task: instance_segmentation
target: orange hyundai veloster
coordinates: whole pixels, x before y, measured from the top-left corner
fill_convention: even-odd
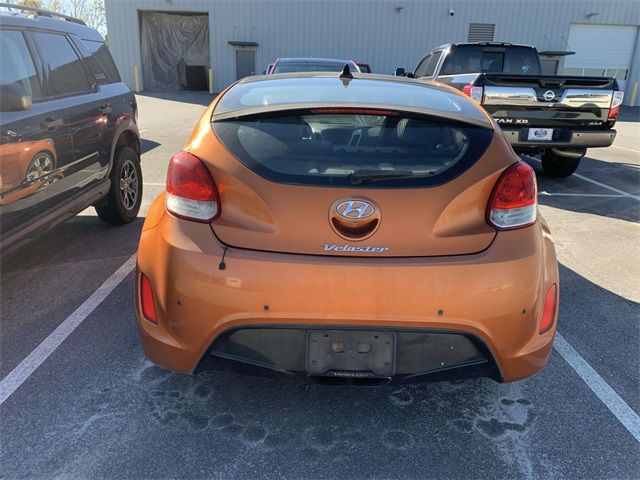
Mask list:
[[[206,110],[183,149],[170,158],[165,192],[156,199],[146,218],[139,246],[136,290],[138,325],[144,351],[151,361],[174,371],[192,372],[204,356],[213,355],[316,380],[358,382],[407,381],[447,370],[480,372],[499,381],[510,382],[530,376],[545,367],[555,335],[559,289],[556,254],[547,224],[538,214],[536,180],[533,170],[516,156],[494,122],[473,100],[440,84],[400,78],[347,72],[285,74],[244,78],[221,93]]]

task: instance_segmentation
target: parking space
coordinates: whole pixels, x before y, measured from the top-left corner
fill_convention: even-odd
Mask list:
[[[16,390],[0,399],[1,473],[2,478],[78,477],[83,478],[211,477],[220,478],[540,478],[637,478],[640,467],[640,323],[640,159],[638,109],[623,111],[615,147],[590,150],[575,176],[562,180],[545,178],[536,159],[526,159],[538,171],[540,210],[548,222],[556,242],[561,277],[560,340],[545,371],[527,380],[503,385],[487,379],[444,380],[428,384],[359,388],[310,385],[287,377],[262,374],[226,362],[208,361],[204,370],[193,376],[170,373],[149,363],[142,354],[136,332],[133,305],[134,274],[124,271],[102,296],[94,294],[135,252],[143,218],[125,227],[106,227],[89,209],[1,262],[1,385],[43,341],[51,341],[51,333],[75,314],[78,328],[66,329],[49,355],[31,356],[32,373],[14,385]],[[142,217],[163,186],[168,159],[181,147],[211,96],[200,93],[138,96],[145,182]]]

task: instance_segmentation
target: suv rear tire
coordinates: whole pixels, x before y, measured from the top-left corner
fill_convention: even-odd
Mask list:
[[[143,187],[140,160],[137,154],[131,147],[126,146],[117,150],[111,174],[111,186],[106,198],[106,204],[95,207],[99,218],[108,224],[119,225],[129,223],[136,219],[141,204]]]
[[[542,166],[545,174],[551,177],[557,177],[564,178],[568,177],[574,173],[578,167],[583,156],[577,157],[567,157],[554,154],[552,151],[548,150],[543,153],[541,158],[542,162]]]

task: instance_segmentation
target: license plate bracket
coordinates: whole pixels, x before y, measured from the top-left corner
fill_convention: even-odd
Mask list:
[[[554,129],[550,128],[530,128],[528,132],[528,141],[550,141],[553,139],[553,135]]]
[[[307,330],[306,367],[308,375],[321,376],[334,376],[360,378],[391,377],[395,370],[395,360],[396,338],[395,332],[346,330]]]

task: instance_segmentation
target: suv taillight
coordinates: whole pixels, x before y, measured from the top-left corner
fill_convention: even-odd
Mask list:
[[[463,93],[473,99],[479,103],[482,103],[483,97],[483,87],[474,86],[473,84],[463,86]]]
[[[166,207],[169,212],[180,218],[207,223],[218,217],[221,211],[219,194],[216,185],[207,168],[196,156],[184,151],[179,151],[171,159],[169,163],[166,182]]]
[[[614,91],[611,104],[608,115],[607,120],[610,121],[616,120],[619,114],[620,108],[623,101],[624,93],[623,91]]]
[[[525,227],[535,223],[537,216],[537,186],[535,173],[531,167],[523,162],[519,161],[506,169],[502,174],[494,187],[488,203],[486,217],[488,224],[499,230],[507,230]]]

